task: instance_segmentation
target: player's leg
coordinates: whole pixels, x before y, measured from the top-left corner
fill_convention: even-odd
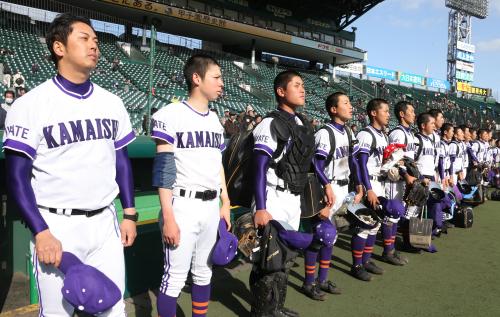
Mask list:
[[[330,268],[331,259],[333,251],[333,246],[327,246],[323,245],[320,250],[318,259],[319,261],[319,267],[317,281],[320,289],[326,292],[333,294],[341,294],[341,289],[328,279]],[[336,184],[333,184],[332,187],[336,197],[335,204],[332,206],[330,216],[329,218],[332,219],[334,214],[340,209],[349,193],[348,186],[340,186]],[[337,233],[335,223],[336,222],[332,221],[332,225],[335,230],[335,238],[333,244],[335,244],[337,237]]]
[[[197,205],[193,203],[194,199],[175,197],[173,204],[173,210],[175,219],[180,231],[180,238],[179,245],[175,247],[164,244],[164,272],[160,286],[157,301],[157,307],[159,315],[163,317],[171,317],[175,316],[177,299],[185,283],[191,264],[191,256],[192,256],[199,230],[199,225],[197,221],[199,215],[202,210],[196,210]],[[160,217],[160,226],[162,226],[162,217]]]
[[[211,201],[196,201],[198,216],[201,225],[199,233],[196,240],[192,255],[191,270],[193,279],[192,296],[192,317],[198,317],[206,316],[211,292],[211,283],[212,271],[210,255],[216,242],[219,221],[220,220],[218,199]],[[202,210],[202,214],[198,213]]]
[[[355,232],[352,237],[351,242],[351,249],[353,262],[351,270],[351,274],[356,278],[365,281],[369,281],[373,278],[366,270],[363,265],[363,255],[367,238],[368,238],[369,230],[362,229],[360,228],[356,228]]]
[[[123,296],[125,289],[125,272],[124,249],[121,241],[121,237],[118,220],[116,216],[115,206],[111,205],[100,214],[87,219],[93,229],[96,243],[85,260],[86,264],[93,266],[102,272],[115,283],[120,290]],[[126,316],[125,309],[125,304],[122,299],[109,310],[99,316],[112,317]]]
[[[371,259],[371,257],[376,240],[377,233],[380,228],[380,223],[374,228],[369,230],[366,240],[362,258],[363,265],[367,271],[374,274],[379,274],[377,275],[383,274],[384,270],[376,265]],[[384,196],[385,192],[385,186],[381,183],[376,181],[372,181],[372,188],[375,193],[378,197]]]
[[[63,284],[64,274],[52,265],[47,265],[41,264],[38,260],[35,248],[34,239],[30,244],[34,274],[36,280],[39,298],[39,315],[48,317],[73,316],[74,307],[63,298],[61,291]],[[93,232],[89,232],[85,216],[68,216],[54,214],[44,210],[40,210],[42,216],[49,227],[52,234],[61,242],[63,251],[71,252],[83,261],[87,251],[88,243],[86,242],[93,238]]]

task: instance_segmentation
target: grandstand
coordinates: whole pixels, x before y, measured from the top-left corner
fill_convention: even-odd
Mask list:
[[[158,43],[155,58],[153,74],[154,91],[152,107],[161,108],[173,100],[184,100],[188,94],[180,76],[185,60],[194,53],[201,52],[213,55],[218,59],[222,67],[225,85],[224,97],[210,105],[221,115],[226,107],[234,112],[242,112],[247,105],[252,105],[258,113],[264,115],[274,107],[272,84],[275,74],[287,68],[285,65],[278,65],[257,61],[252,65],[250,59],[228,52],[189,48],[181,46]],[[308,70],[303,68],[298,70],[303,74],[307,93],[305,113],[313,119],[325,120],[326,116],[322,110],[325,98],[332,92],[342,90],[350,95],[354,108],[353,124],[363,123],[364,111],[364,103],[375,96],[384,97],[393,103],[404,97],[413,100],[419,112],[431,107],[440,107],[451,112],[450,120],[458,124],[463,123],[479,124],[478,120],[500,113],[494,104],[484,108],[488,113],[483,116],[478,115],[483,102],[458,98],[451,94],[416,88],[390,83],[380,89],[368,78],[360,78],[356,76],[345,76],[341,71],[334,80],[331,73],[325,70]],[[142,133],[142,119],[146,112],[149,77],[149,61],[150,53],[148,47],[141,44],[141,37],[131,37],[130,44],[137,53],[133,57],[121,48],[122,39],[112,34],[99,32],[101,57],[96,70],[92,76],[93,81],[121,97],[130,113],[136,132]],[[26,87],[30,89],[53,76],[55,72],[46,47],[43,35],[47,26],[46,22],[33,20],[24,15],[2,10],[2,24],[0,28],[0,39],[3,47],[16,53],[12,55],[3,56],[1,61],[13,71],[20,70],[27,79]],[[35,62],[41,67],[36,74],[31,74],[31,66]],[[6,87],[0,84],[0,92],[5,91]],[[119,66],[113,69],[113,62],[118,62]],[[391,120],[391,126],[396,123]]]

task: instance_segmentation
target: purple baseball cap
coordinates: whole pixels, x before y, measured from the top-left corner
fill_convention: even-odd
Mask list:
[[[237,252],[238,248],[238,240],[236,236],[230,232],[227,231],[227,225],[225,220],[221,217],[219,224],[218,234],[218,238],[216,243],[212,252],[211,260],[214,265],[224,266],[231,262],[234,258]]]
[[[63,286],[61,290],[64,299],[78,310],[94,315],[104,312],[114,306],[118,301],[122,299],[122,293],[115,283],[99,270],[92,266],[84,264],[73,254],[68,252],[63,252],[61,263],[59,268],[65,275]]]
[[[275,226],[278,230],[278,233],[281,240],[286,243],[289,247],[297,249],[304,249],[308,247],[311,243],[314,235],[307,233],[303,233],[298,231],[285,229],[281,223],[275,220],[270,220],[271,224]]]
[[[380,203],[385,214],[392,218],[398,218],[402,217],[405,213],[405,207],[401,201],[397,199],[388,199],[382,196],[378,197]]]
[[[315,226],[315,228],[314,239],[319,241],[324,245],[328,247],[332,247],[334,244],[337,238],[337,231],[335,227],[330,220],[326,219],[321,219]]]

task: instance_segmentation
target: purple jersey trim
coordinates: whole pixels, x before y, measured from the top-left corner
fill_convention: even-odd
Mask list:
[[[17,152],[20,152],[27,155],[30,159],[34,160],[36,156],[36,150],[30,146],[22,142],[10,139],[8,139],[4,142],[3,147],[4,149],[8,149],[13,150]]]
[[[328,157],[328,153],[325,151],[319,149],[317,150],[316,151],[315,155],[323,156],[324,157]]]
[[[263,144],[255,144],[254,149],[255,150],[263,151],[271,157],[273,157],[272,156],[274,152],[271,148]]]
[[[167,142],[168,143],[173,145],[175,141],[174,137],[171,136],[163,132],[157,131],[153,131],[151,135],[151,137],[155,138],[160,139]]]
[[[210,109],[208,109],[206,113],[203,113],[199,112],[193,108],[185,101],[181,102],[194,112],[199,115],[205,117],[209,115],[210,113]]]
[[[224,143],[220,145],[220,151],[223,152],[226,148],[226,144]]]
[[[86,99],[92,95],[94,88],[92,83],[88,80],[84,83],[79,85],[72,83],[61,76],[58,75],[52,79],[53,82],[61,91],[70,96],[79,99]],[[77,90],[76,91],[71,90]]]
[[[122,140],[115,141],[115,150],[118,150],[126,146],[130,143],[135,139],[135,135],[134,131],[131,131],[131,132],[121,139]]]

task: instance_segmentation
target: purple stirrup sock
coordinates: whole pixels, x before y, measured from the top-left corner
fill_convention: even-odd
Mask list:
[[[176,297],[172,297],[162,293],[163,292],[159,292],[158,294],[157,301],[157,307],[158,315],[162,317],[174,317],[176,314],[176,307],[177,299]]]
[[[304,254],[304,259],[305,265],[304,263],[305,271],[305,278],[304,283],[305,285],[309,285],[313,284],[315,276],[316,267],[316,263],[318,256],[318,252],[308,249],[307,249]]]
[[[318,281],[321,283],[326,281],[328,277],[328,274],[332,255],[333,247],[329,247],[325,246],[320,249],[320,252],[319,259],[320,263],[318,277]]]
[[[192,292],[192,317],[203,317],[207,315],[209,300],[210,298],[211,286],[210,284],[202,286],[193,283]]]

